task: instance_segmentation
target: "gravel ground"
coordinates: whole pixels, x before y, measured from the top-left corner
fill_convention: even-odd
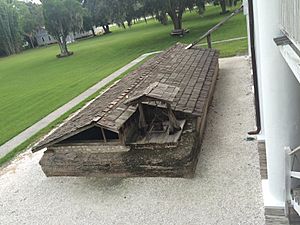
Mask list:
[[[217,85],[214,99],[208,115],[208,122],[195,178],[191,179],[171,178],[132,178],[128,179],[90,178],[46,178],[38,164],[43,152],[32,154],[28,151],[21,155],[8,166],[0,170],[0,224],[63,224],[101,224],[108,225],[112,224],[123,225],[129,224],[144,225],[172,224],[181,225],[204,225],[217,224],[228,225],[247,224],[251,225],[264,224],[264,212],[256,141],[246,141],[247,131],[253,129],[254,123],[253,95],[251,91],[251,80],[248,61],[243,57],[235,57],[220,60],[220,75]]]

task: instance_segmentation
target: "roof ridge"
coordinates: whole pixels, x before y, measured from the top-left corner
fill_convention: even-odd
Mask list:
[[[158,66],[161,62],[157,60],[158,64],[157,62],[156,65],[146,72],[142,73],[141,74],[139,77],[137,77],[136,81],[132,84],[116,98],[116,100],[111,102],[106,108],[104,108],[102,112],[105,112],[100,116],[96,116],[97,120],[94,122],[98,122],[110,112],[110,110],[112,110],[114,106],[121,102],[124,98],[128,98],[128,94],[130,93],[132,89],[142,83],[154,69],[158,67]],[[134,72],[131,73],[137,73],[144,68],[144,65],[143,65]],[[170,51],[177,46],[175,45],[165,51],[165,52],[169,52]],[[163,56],[157,56],[160,58]]]
[[[146,75],[140,75],[134,83],[128,88],[119,95],[116,100],[111,102],[108,106],[101,111],[105,113],[101,114],[101,116],[98,116],[96,121],[94,122],[98,122],[112,110],[114,106],[121,102],[124,98],[128,98],[128,94],[133,88],[134,87],[143,80],[144,78],[145,80]],[[143,79],[141,79],[142,77]]]

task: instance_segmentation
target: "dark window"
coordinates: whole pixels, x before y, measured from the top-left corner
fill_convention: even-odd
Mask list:
[[[45,41],[43,36],[42,39],[43,43]]]
[[[49,35],[48,37],[49,41],[51,41],[51,37]]]

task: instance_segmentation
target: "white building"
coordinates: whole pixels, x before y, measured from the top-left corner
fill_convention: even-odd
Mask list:
[[[57,42],[48,32],[45,28],[40,28],[37,32],[35,36],[36,40],[37,40],[37,44],[40,46],[56,43]],[[76,34],[70,33],[67,37],[67,43],[71,43],[78,39],[90,36],[92,35],[92,32],[90,31],[88,32],[80,32],[74,33]]]
[[[297,178],[300,178],[298,171],[300,171],[300,151],[299,154],[299,160],[292,160],[297,153],[290,155],[286,154],[287,151],[291,151],[300,146],[300,0],[249,0],[249,13],[248,18],[251,23],[251,11],[253,12],[254,26],[254,33],[252,33],[255,48],[260,106],[261,131],[258,137],[259,141],[265,142],[266,148],[268,179],[262,181],[263,188],[264,202],[266,207],[286,208],[287,204],[293,206],[300,215],[300,209],[298,203],[297,192],[297,188],[300,183]],[[248,4],[245,0],[245,7]],[[295,194],[291,194],[293,189]]]

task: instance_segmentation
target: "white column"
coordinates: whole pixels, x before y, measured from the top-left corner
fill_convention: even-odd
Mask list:
[[[261,82],[261,87],[263,102],[263,115],[265,130],[265,136],[267,152],[268,176],[269,191],[273,198],[280,202],[284,202],[285,198],[284,193],[284,147],[289,146],[294,147],[300,144],[300,132],[299,128],[300,122],[300,86],[279,51],[272,38],[282,35],[279,28],[280,20],[280,0],[272,0],[271,4],[269,0],[254,0],[255,5],[254,7],[256,19],[255,21],[258,26],[257,38],[259,42],[259,49],[257,49],[259,64],[259,74]]]

